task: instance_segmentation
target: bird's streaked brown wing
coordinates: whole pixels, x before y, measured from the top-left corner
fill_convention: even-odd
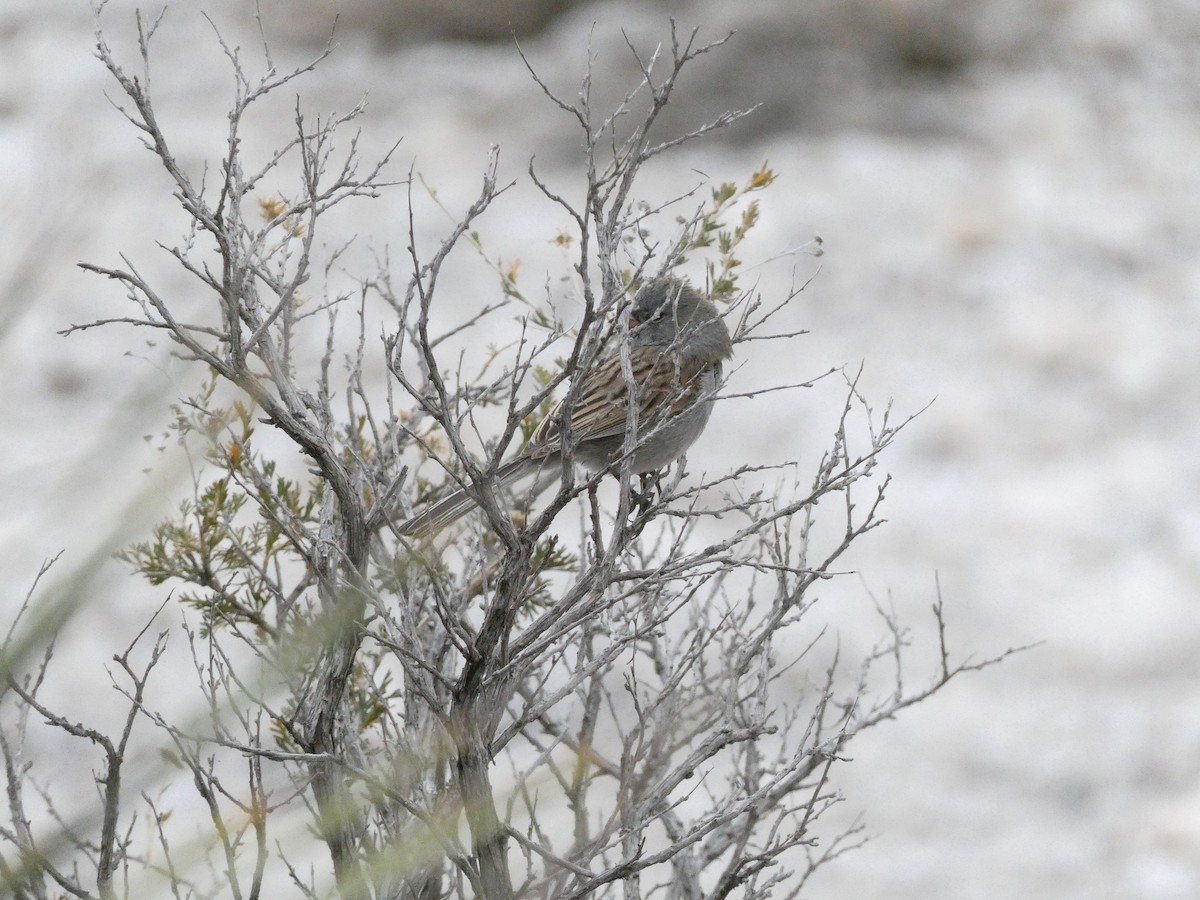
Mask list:
[[[699,396],[703,362],[681,359],[660,347],[640,346],[630,349],[633,391],[638,403],[638,423],[641,433],[686,410]],[[572,439],[577,443],[624,434],[627,428],[630,385],[622,373],[620,355],[611,355],[601,360],[597,368],[588,374],[570,416]],[[539,425],[524,451],[525,457],[540,458],[558,450],[560,441],[559,426],[565,401],[560,401]]]

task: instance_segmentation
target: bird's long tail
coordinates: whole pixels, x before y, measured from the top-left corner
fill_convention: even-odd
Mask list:
[[[400,524],[399,529],[401,534],[417,539],[426,538],[442,530],[473,509],[478,504],[469,489],[463,487],[424,511]],[[502,488],[508,488],[530,476],[537,476],[529,491],[530,498],[534,497],[559,478],[561,464],[556,460],[535,460],[527,458],[517,458],[499,467],[495,476],[497,485]]]

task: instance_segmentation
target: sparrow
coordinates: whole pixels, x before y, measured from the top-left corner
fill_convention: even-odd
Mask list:
[[[570,422],[571,458],[592,472],[619,469],[623,460],[632,398],[637,408],[636,442],[628,464],[632,474],[654,473],[680,458],[702,433],[712,412],[715,393],[721,382],[723,362],[732,357],[732,342],[728,328],[713,302],[681,279],[663,276],[645,284],[636,294],[629,310],[628,355],[633,379],[625,376],[621,349],[609,350],[587,374],[568,412],[565,398],[544,418],[518,456],[496,469],[495,483],[505,489],[532,478],[526,497],[531,500],[561,477],[563,457],[562,422],[565,414]],[[401,535],[425,538],[450,525],[476,505],[473,488],[461,488],[399,526]]]

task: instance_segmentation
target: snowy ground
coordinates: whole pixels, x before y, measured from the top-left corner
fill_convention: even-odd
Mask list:
[[[567,90],[580,78],[590,26],[604,93],[630,75],[619,29],[644,46],[665,35],[668,12],[713,36],[736,28],[729,50],[698,69],[676,126],[731,106],[765,102],[754,121],[675,157],[678,179],[742,179],[765,158],[779,173],[753,247],[765,258],[820,233],[827,253],[796,311],[802,376],[865,360],[866,393],[908,414],[936,398],[891,455],[890,523],[860,547],[843,599],[888,594],[903,619],[921,625],[939,578],[956,649],[982,655],[1041,640],[1041,646],[962,683],[857,743],[842,776],[847,817],[864,810],[872,842],[823,871],[811,896],[875,898],[1187,898],[1200,895],[1200,422],[1200,163],[1200,8],[1183,0],[1016,0],[987,4],[856,0],[795,14],[780,0],[740,13],[714,0],[684,4],[599,3],[580,7],[522,46],[549,81]],[[60,0],[9,0],[0,12],[0,291],[0,497],[0,559],[6,608],[26,588],[41,559],[67,547],[64,564],[79,565],[118,521],[132,535],[145,523],[121,519],[130,488],[153,490],[159,411],[190,384],[190,374],[120,329],[57,338],[65,324],[120,313],[120,294],[72,264],[127,253],[151,271],[169,272],[152,241],[175,237],[181,225],[147,153],[103,99],[107,77],[90,53],[92,21],[85,4]],[[401,168],[412,161],[452,208],[474,193],[488,145],[499,143],[507,175],[519,179],[531,154],[556,178],[570,177],[575,137],[534,89],[510,45],[380,44],[365,27],[348,27],[333,58],[298,88],[312,108],[347,108],[368,94],[367,151],[403,137]],[[205,23],[182,6],[163,25],[155,89],[191,163],[219,151],[230,84]],[[813,455],[829,432],[828,406],[804,396],[790,409],[730,403],[712,427],[755,437],[739,453]],[[532,285],[556,265],[546,219],[514,202],[491,224],[494,253],[521,260]],[[122,636],[153,599],[110,565],[97,577],[114,613],[97,623],[100,637]],[[358,233],[402,241],[401,196],[363,212]],[[303,15],[290,16],[281,58],[299,58],[320,26]],[[250,53],[255,43],[240,5],[228,0],[213,11]],[[121,0],[107,12],[112,41],[128,54],[132,3]],[[794,271],[790,262],[762,266],[762,291],[782,291]],[[852,617],[843,641],[870,645],[878,625],[864,612],[858,634]],[[786,361],[757,361],[741,376],[750,379]],[[796,271],[806,278],[819,264],[801,256]],[[712,444],[703,465],[722,464]]]

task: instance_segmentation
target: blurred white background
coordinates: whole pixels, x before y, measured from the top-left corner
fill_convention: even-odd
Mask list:
[[[529,293],[564,269],[550,242],[558,223],[524,175],[530,156],[557,183],[578,184],[578,137],[532,83],[502,23],[515,16],[522,48],[547,81],[570,97],[593,49],[599,98],[616,98],[636,75],[622,33],[643,50],[668,37],[668,17],[710,39],[737,33],[685,78],[665,135],[731,108],[763,103],[755,116],[670,158],[642,188],[653,195],[709,179],[742,181],[765,159],[782,177],[762,198],[763,221],[742,259],[765,260],[821,234],[826,255],[769,262],[753,272],[768,297],[815,273],[787,324],[810,330],[778,357],[753,359],[737,376],[747,384],[807,378],[833,366],[864,364],[867,396],[908,415],[935,399],[890,453],[889,524],[861,542],[834,597],[843,647],[869,648],[879,632],[868,589],[922,631],[940,579],[954,652],[983,656],[1040,640],[1039,647],[962,682],[855,743],[839,775],[844,822],[862,813],[871,842],[821,871],[809,896],[832,898],[1188,898],[1200,896],[1200,523],[1200,9],[1194,0],[885,0],[501,3],[262,2],[266,30],[281,68],[312,55],[340,11],[335,55],[293,88],[309,112],[345,110],[367,96],[362,149],[368,157],[398,140],[396,177],[414,167],[452,210],[463,208],[476,191],[489,144],[501,146],[502,174],[521,183],[480,225],[491,254],[519,260]],[[92,12],[73,0],[5,0],[0,13],[0,484],[0,564],[6,618],[44,559],[64,549],[64,572],[107,547],[115,522],[126,539],[142,535],[159,510],[129,511],[131,493],[167,492],[180,474],[158,449],[169,403],[193,388],[198,374],[120,326],[59,338],[66,325],[124,313],[122,292],[74,263],[116,264],[120,252],[187,299],[193,291],[153,242],[176,242],[183,224],[163,174],[104,96],[114,88],[94,56]],[[194,172],[220,153],[233,84],[209,24],[184,3],[162,23],[152,76],[159,115]],[[747,459],[814,458],[832,431],[835,389],[726,404],[692,455],[695,469]],[[111,562],[90,587],[104,604],[72,638],[82,684],[58,690],[104,690],[103,655],[131,638],[160,597]],[[404,244],[403,190],[346,218],[345,231],[377,246]],[[253,72],[261,61],[249,0],[212,0],[204,5]],[[134,66],[132,0],[114,0],[104,13],[109,42]],[[263,152],[291,128],[290,94],[246,135],[250,152]],[[467,300],[494,286],[465,253],[457,293]],[[429,204],[418,234],[431,247],[448,222]]]

